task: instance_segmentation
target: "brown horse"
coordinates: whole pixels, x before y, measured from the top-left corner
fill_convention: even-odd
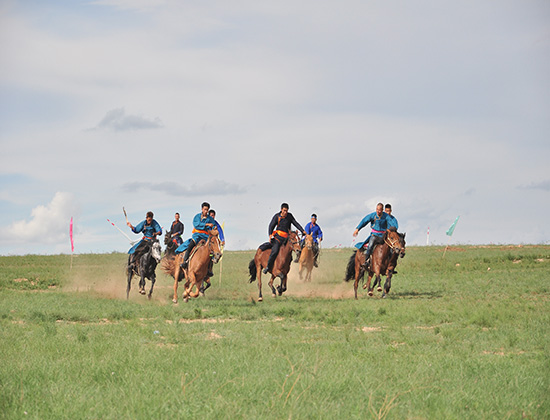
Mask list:
[[[269,284],[272,291],[272,296],[276,298],[277,291],[280,297],[287,289],[287,277],[292,261],[292,251],[298,252],[300,249],[298,234],[294,232],[290,232],[289,236],[285,244],[281,246],[273,267]],[[254,280],[258,280],[259,296],[258,301],[263,301],[261,277],[262,268],[267,266],[271,248],[260,246],[257,251],[253,260],[250,261],[249,268],[250,277],[249,281],[251,284]],[[277,289],[273,286],[273,282],[276,277],[280,278],[281,282]]]
[[[313,247],[314,243],[313,239],[312,234],[306,234],[303,247],[301,253],[299,261],[299,275],[301,280],[304,267],[306,270],[306,274],[305,281],[310,283],[314,262],[314,256]]]
[[[205,281],[207,285],[203,290],[209,287],[208,270],[210,262],[217,263],[222,256],[217,228],[209,231],[209,237],[207,241],[202,240],[197,244],[190,257],[187,270],[182,269],[181,264],[183,263],[184,253],[177,254],[175,259],[165,259],[163,263],[163,270],[174,278],[174,289],[173,302],[178,303],[177,291],[178,289],[178,283],[184,278],[186,279],[185,288],[182,296],[186,303],[190,297],[198,297]],[[195,292],[191,291],[195,286]]]
[[[363,286],[364,290],[368,288],[368,295],[372,296],[374,287],[378,284],[378,291],[383,291],[382,296],[384,298],[391,288],[391,278],[393,274],[398,256],[405,256],[405,234],[399,234],[394,227],[386,231],[381,239],[381,243],[375,246],[371,256],[371,261],[367,271],[364,265],[365,261],[365,253],[361,250],[357,250],[351,257],[348,264],[344,281],[355,279],[354,285],[355,299],[357,299],[357,294],[358,284],[366,272],[368,275],[367,283]],[[381,275],[386,275],[386,281],[383,290],[381,286]],[[371,279],[375,275],[375,282],[371,288]]]

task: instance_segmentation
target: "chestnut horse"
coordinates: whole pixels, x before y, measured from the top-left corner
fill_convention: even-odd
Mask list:
[[[302,280],[302,272],[305,267],[306,273],[305,281],[310,283],[314,262],[313,243],[313,239],[312,234],[306,234],[303,247],[301,253],[299,260],[299,275]]]
[[[273,268],[271,272],[271,277],[269,284],[272,291],[272,296],[276,297],[277,291],[280,297],[287,289],[287,277],[292,261],[292,251],[298,252],[300,250],[299,239],[296,232],[290,232],[286,243],[279,248],[279,252],[275,260]],[[249,281],[251,284],[254,280],[258,280],[259,296],[258,301],[263,301],[261,277],[262,268],[267,266],[271,248],[260,246],[257,250],[254,258],[249,262],[249,269],[250,277]],[[281,282],[277,289],[273,286],[273,282],[276,277],[280,278]]]
[[[371,256],[371,261],[367,271],[364,267],[365,259],[365,255],[362,250],[358,250],[351,256],[347,266],[346,272],[345,281],[355,279],[354,285],[355,299],[357,299],[357,294],[358,284],[366,272],[368,275],[367,283],[363,286],[364,290],[368,288],[368,295],[373,296],[373,288],[378,284],[378,291],[383,291],[382,296],[384,298],[391,288],[391,280],[397,261],[398,256],[404,257],[405,253],[405,234],[399,234],[395,228],[391,228],[386,231],[381,239],[382,242],[375,246]],[[381,275],[386,275],[386,281],[383,290],[381,286]],[[371,288],[371,279],[375,275],[375,282]]]
[[[186,278],[185,289],[182,296],[186,303],[190,297],[198,297],[203,286],[203,282],[209,283],[207,275],[210,262],[217,263],[220,259],[222,255],[220,245],[221,247],[217,229],[213,229],[208,232],[209,236],[207,241],[201,240],[196,246],[189,258],[188,268],[184,270],[181,267],[185,253],[181,253],[176,255],[175,259],[165,259],[163,263],[163,270],[174,278],[174,289],[173,302],[178,303],[177,291],[178,289],[178,283],[184,278]],[[195,292],[191,291],[195,286]]]

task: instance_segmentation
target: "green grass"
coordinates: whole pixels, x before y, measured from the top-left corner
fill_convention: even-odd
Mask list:
[[[505,418],[550,418],[550,246],[487,247],[452,247],[444,256],[442,247],[411,247],[400,262],[387,299],[369,298],[361,288],[359,301],[353,300],[353,284],[341,282],[351,250],[324,250],[311,284],[303,284],[293,272],[286,295],[272,299],[264,280],[264,302],[257,302],[257,283],[248,284],[248,264],[254,252],[227,252],[223,259],[221,281],[219,264],[206,296],[174,306],[171,302],[172,279],[160,273],[151,302],[137,293],[135,279],[129,301],[125,299],[125,254],[79,255],[70,270],[70,256],[0,257],[0,418],[56,419],[61,418],[143,419],[156,418],[328,418],[449,418],[454,419]]]

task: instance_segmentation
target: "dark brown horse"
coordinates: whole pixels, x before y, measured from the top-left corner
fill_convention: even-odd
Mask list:
[[[182,296],[186,303],[190,297],[198,297],[203,286],[203,282],[209,283],[208,276],[208,269],[210,262],[217,263],[222,256],[217,228],[209,231],[209,237],[207,241],[201,240],[196,246],[189,258],[188,268],[184,270],[181,267],[185,253],[181,253],[176,255],[175,259],[165,259],[163,263],[163,270],[174,278],[174,289],[173,302],[178,303],[177,291],[178,289],[178,283],[184,278],[186,279],[185,288]],[[195,291],[191,290],[195,287]]]
[[[405,254],[405,234],[399,234],[395,228],[391,228],[384,233],[379,244],[375,246],[371,256],[371,261],[368,269],[365,269],[365,253],[361,250],[357,250],[350,258],[346,271],[345,281],[355,280],[354,285],[355,299],[357,299],[357,291],[359,282],[364,276],[367,271],[368,278],[367,283],[363,286],[364,290],[368,288],[368,295],[372,297],[374,288],[378,283],[378,291],[383,291],[382,298],[384,298],[391,288],[391,279],[399,256],[403,257]],[[381,284],[381,275],[386,275],[386,281],[383,290]],[[371,288],[371,279],[375,275],[375,281]]]
[[[273,267],[269,284],[272,291],[272,296],[276,298],[277,291],[280,297],[287,289],[287,277],[292,261],[292,251],[298,252],[300,249],[299,239],[296,232],[290,232],[289,236],[285,244],[281,246]],[[267,267],[269,256],[271,251],[270,247],[260,246],[257,251],[253,260],[249,262],[250,284],[255,280],[258,280],[259,296],[258,301],[263,301],[261,277],[262,268]],[[273,286],[273,282],[276,277],[280,278],[281,282],[277,289]]]

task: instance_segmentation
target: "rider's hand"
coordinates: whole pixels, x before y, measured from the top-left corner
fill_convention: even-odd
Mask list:
[[[356,229],[355,230],[353,233],[353,237],[356,237],[358,235],[359,231],[360,230]]]

